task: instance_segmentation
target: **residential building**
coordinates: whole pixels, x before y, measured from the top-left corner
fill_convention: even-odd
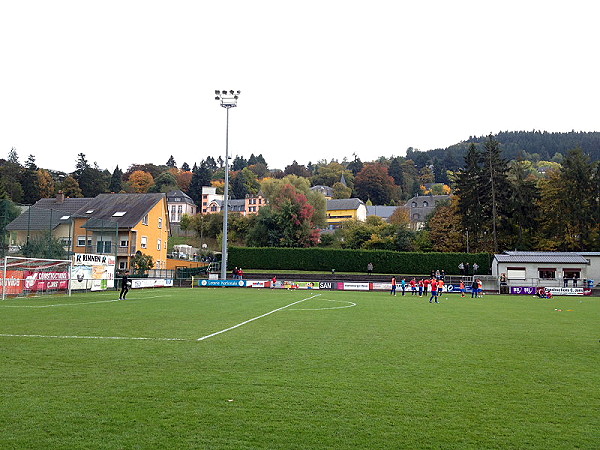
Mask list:
[[[357,198],[351,198],[349,199],[331,199],[327,200],[326,209],[326,213],[327,227],[330,229],[335,229],[340,227],[343,222],[354,220],[362,221],[366,221],[367,212],[366,207],[363,201]]]
[[[409,210],[411,227],[412,229],[419,230],[425,226],[425,222],[427,218],[434,210],[437,205],[450,199],[450,195],[425,195],[421,196],[417,195],[406,202],[405,207]]]
[[[228,199],[229,212],[238,213],[244,215],[257,214],[260,209],[268,204],[267,200],[260,191],[257,195],[251,194],[246,195],[245,199]],[[203,187],[202,202],[202,209],[203,213],[214,214],[222,211],[224,202],[223,195],[216,194],[216,188],[211,188]]]
[[[202,186],[202,196],[200,208],[200,212],[204,214],[207,213],[212,213],[219,212],[221,208],[217,209],[216,203],[212,203],[217,200],[223,201],[224,195],[216,193],[216,187],[208,186]]]
[[[388,222],[393,213],[395,212],[398,207],[396,206],[372,205],[371,206],[367,205],[366,207],[367,211],[367,216],[376,216],[380,217],[387,222]]]
[[[38,200],[35,204],[23,210],[21,214],[5,227],[9,233],[9,252],[19,251],[17,250],[32,238],[51,238],[60,240],[67,251],[71,250],[73,233],[71,215],[87,204],[92,198],[68,198],[60,191],[55,198],[46,198]]]
[[[265,198],[261,190],[257,195],[252,194],[247,194],[245,200],[245,210],[244,215],[249,215],[258,213],[260,209],[268,204],[266,197]]]
[[[310,190],[318,192],[325,196],[326,199],[332,199],[334,194],[333,188],[329,186],[321,185],[316,185],[312,187],[311,186]]]
[[[88,202],[85,206],[73,214],[73,252],[78,253],[111,254],[116,255],[117,269],[129,269],[133,258],[138,251],[153,258],[155,269],[166,269],[167,251],[167,243],[170,233],[170,227],[168,217],[166,196],[163,192],[154,194],[101,194]]]
[[[186,194],[180,190],[177,190],[166,193],[170,227],[172,233],[180,232],[180,222],[184,214],[191,216],[195,215],[197,211],[197,207],[192,199]]]

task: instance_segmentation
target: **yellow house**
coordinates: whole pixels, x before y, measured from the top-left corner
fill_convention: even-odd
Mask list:
[[[77,253],[108,254],[116,256],[117,269],[131,269],[131,261],[137,252],[151,256],[154,261],[154,269],[167,269],[167,242],[170,234],[167,202],[165,193],[154,194],[101,194],[91,200],[83,207],[73,214],[73,243],[72,252]]]
[[[366,219],[366,207],[363,201],[357,198],[352,198],[348,199],[333,199],[327,200],[327,225],[329,229],[335,229],[340,227],[343,222],[352,220],[365,221]]]

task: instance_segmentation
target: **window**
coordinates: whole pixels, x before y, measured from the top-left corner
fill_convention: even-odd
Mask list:
[[[146,249],[147,247],[147,238],[146,236],[142,236],[140,241],[141,247],[142,248]]]
[[[420,215],[418,213],[414,213],[416,214],[413,214],[413,220],[418,220],[420,219]]]
[[[556,270],[555,268],[539,268],[538,271],[540,280],[541,279],[553,279],[555,278]]]
[[[111,216],[116,217],[123,217],[126,213],[126,211],[118,211],[116,212]]]
[[[524,267],[507,267],[507,278],[510,279],[519,279],[524,280],[526,277],[526,268]]]
[[[160,252],[161,248],[161,239],[158,239],[157,242],[157,250],[159,250]]]
[[[411,206],[413,207],[417,207],[417,203],[416,202],[412,202]]]
[[[147,214],[143,217],[142,222],[143,225],[148,225],[148,216]]]
[[[120,261],[119,264],[119,269],[123,270],[126,269],[127,269],[127,262],[125,261]]]
[[[65,247],[70,248],[71,246],[71,239],[69,238],[61,238],[60,241],[62,246]]]
[[[129,243],[130,242],[126,239],[122,239],[121,241],[120,239],[120,243],[119,246],[122,247],[128,247]]]
[[[89,210],[88,211],[87,209],[86,214],[90,214],[94,212],[94,210],[92,209]]]
[[[424,201],[423,203],[423,207],[428,207],[429,206],[427,201]]]
[[[162,222],[163,222],[162,218],[159,218],[158,221],[158,228],[162,228]]]
[[[97,252],[98,254],[102,254],[111,253],[111,241],[98,241],[97,244]]]
[[[77,241],[77,246],[81,247],[86,246],[86,237],[84,236],[78,236]],[[87,240],[87,245],[90,246],[92,245],[92,240],[93,239],[89,238]]]

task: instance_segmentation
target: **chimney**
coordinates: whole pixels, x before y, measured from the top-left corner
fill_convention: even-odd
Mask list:
[[[57,194],[56,195],[56,203],[62,204],[64,202],[65,196],[62,190],[60,192],[59,190]]]

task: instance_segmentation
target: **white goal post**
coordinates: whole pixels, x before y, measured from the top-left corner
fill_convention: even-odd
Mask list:
[[[3,261],[3,265],[1,271],[0,289],[2,293],[2,301],[8,296],[15,297],[23,297],[33,295],[44,295],[60,293],[65,293],[71,296],[71,284],[72,260],[61,260],[34,258],[14,257],[6,256]]]

